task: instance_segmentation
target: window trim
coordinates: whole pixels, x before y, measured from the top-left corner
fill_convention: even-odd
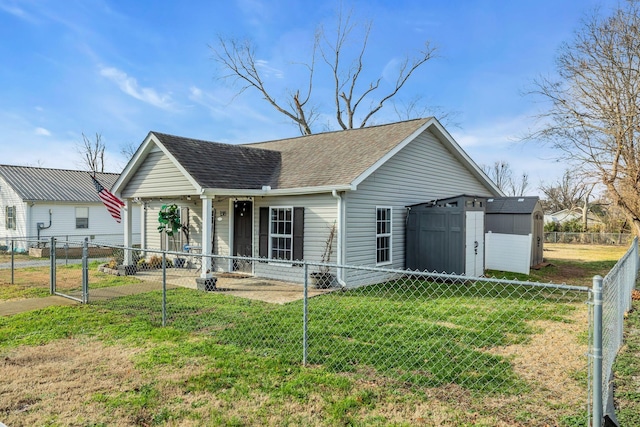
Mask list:
[[[89,216],[90,210],[88,206],[76,206],[75,209],[75,228],[84,230],[89,229]],[[78,219],[86,219],[86,227],[79,227],[78,224]],[[81,209],[86,209],[86,217],[78,216],[78,210]]]
[[[393,263],[393,208],[390,206],[376,206],[375,215],[375,248],[376,266],[388,265]],[[380,250],[378,244],[379,238],[388,238],[388,260],[382,261],[378,261],[378,254]],[[387,220],[386,218],[385,223],[388,223],[388,233],[378,233],[378,214],[381,209],[387,211],[388,215]]]
[[[5,229],[10,230],[16,230],[17,228],[17,210],[15,205],[12,206],[6,205],[5,210]],[[9,214],[11,211],[11,215]],[[10,222],[11,219],[11,224]]]
[[[294,206],[269,206],[268,227],[268,260],[285,261],[294,261]],[[284,234],[272,233],[273,217],[273,210],[286,210],[287,208],[290,212],[291,218],[291,234]],[[290,259],[278,258],[273,258],[273,237],[278,238],[284,238],[290,240],[290,250],[288,251],[290,255]]]

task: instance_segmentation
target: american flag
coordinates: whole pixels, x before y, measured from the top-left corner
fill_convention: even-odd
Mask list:
[[[121,222],[121,218],[120,211],[123,206],[124,208],[124,203],[100,184],[93,175],[92,177],[93,183],[96,188],[99,197],[113,218],[119,223]]]

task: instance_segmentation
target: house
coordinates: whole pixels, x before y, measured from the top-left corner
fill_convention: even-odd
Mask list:
[[[583,209],[578,207],[571,209],[565,209],[549,214],[544,214],[544,223],[555,223],[561,225],[571,221],[577,221],[581,223],[583,222]],[[602,226],[603,224],[602,220],[592,212],[588,212],[587,217],[587,223],[588,227],[598,226]]]
[[[537,196],[531,197],[498,197],[486,199],[485,232],[492,234],[487,236],[486,243],[486,267],[491,269],[529,274],[529,267],[540,264],[543,260],[544,228],[544,215],[542,206]]]
[[[204,258],[201,279],[206,281],[215,272],[243,270],[256,276],[302,283],[305,279],[303,270],[294,260],[321,261],[327,244],[333,248],[330,262],[343,265],[376,266],[403,269],[405,265],[405,236],[406,206],[461,193],[501,197],[501,192],[433,117],[395,123],[251,144],[235,145],[198,140],[155,132],[148,134],[114,185],[113,192],[119,195],[129,208],[136,200],[143,204],[140,227],[142,248],[160,248],[169,244],[157,230],[159,213],[162,206],[172,202],[179,206],[186,230],[172,248],[177,249],[184,245],[197,246],[206,254],[251,256],[293,261],[286,267],[267,262],[241,263]],[[373,272],[369,277],[357,276],[345,268],[334,272],[337,283],[353,285],[380,280]],[[124,209],[125,241],[133,226],[133,220]]]
[[[99,197],[90,175],[83,171],[7,165],[0,165],[0,245],[9,247],[11,239],[17,239],[14,245],[16,251],[27,251],[30,245],[35,245],[35,241],[48,240],[52,235],[62,240],[81,241],[86,237],[103,243],[122,244],[124,237],[123,226],[111,217]],[[111,173],[97,173],[96,178],[108,189],[120,175]],[[139,229],[134,228],[129,231],[135,235],[139,233]]]

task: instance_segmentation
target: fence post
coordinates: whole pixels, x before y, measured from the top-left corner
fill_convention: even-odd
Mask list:
[[[14,252],[15,248],[14,245],[14,241],[12,238],[11,243],[11,284],[14,284],[14,273],[15,267]]]
[[[167,295],[166,280],[166,252],[163,252],[162,255],[162,326],[165,327],[166,325],[166,299]]]
[[[603,415],[602,378],[603,377],[602,366],[602,348],[603,344],[602,335],[603,311],[602,288],[603,290],[603,277],[599,275],[593,276],[593,293],[594,297],[593,316],[593,341],[592,346],[593,370],[592,379],[593,377],[592,400],[592,426],[599,427],[602,425]]]
[[[304,268],[304,280],[303,303],[303,366],[306,366],[307,362],[308,350],[308,280],[309,276],[308,271],[308,265],[305,261]]]
[[[55,249],[56,241],[55,237],[51,237],[50,240],[50,293],[51,295],[55,294],[56,290],[56,256]]]
[[[86,305],[89,301],[89,287],[88,264],[88,238],[85,237],[83,242],[82,257],[82,300]]]

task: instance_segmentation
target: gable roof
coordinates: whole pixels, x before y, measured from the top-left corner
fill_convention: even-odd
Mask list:
[[[488,198],[487,200],[485,212],[488,214],[529,214],[533,213],[540,198],[536,196],[524,197],[502,197]]]
[[[277,188],[318,187],[334,185],[339,186],[349,186],[362,174],[427,123],[430,119],[417,119],[398,123],[316,134],[300,137],[250,144],[246,146],[277,151],[282,155],[282,168],[278,177]]]
[[[472,171],[475,176],[496,194],[502,194],[434,118],[423,118],[388,124],[356,129],[338,131],[257,143],[235,145],[192,139],[151,131],[124,170],[114,187],[114,192],[121,192],[154,145],[160,148],[189,179],[198,191],[216,193],[235,190],[263,191],[265,187],[277,192],[302,192],[353,189],[382,164],[429,127],[456,158]]]
[[[85,171],[41,168],[24,166],[0,165],[0,175],[23,201],[89,202],[101,203],[89,173]],[[120,174],[110,173],[96,173],[96,177],[105,188],[111,188]]]
[[[169,153],[202,188],[220,188],[253,189],[260,188],[264,185],[272,185],[281,163],[281,156],[279,152],[252,148],[242,145],[236,145],[212,142],[175,136],[156,132],[151,132]]]

